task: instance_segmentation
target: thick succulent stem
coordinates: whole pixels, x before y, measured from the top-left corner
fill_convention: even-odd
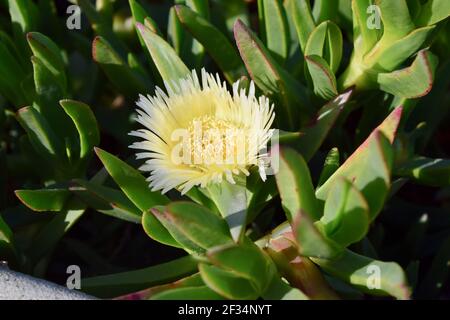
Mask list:
[[[335,300],[340,299],[339,297],[330,287],[317,267],[309,258],[300,256],[294,243],[289,238],[289,233],[285,236],[283,236],[271,240],[269,246],[265,249],[275,263],[282,276],[289,282],[291,286],[299,289],[312,299],[325,300]]]

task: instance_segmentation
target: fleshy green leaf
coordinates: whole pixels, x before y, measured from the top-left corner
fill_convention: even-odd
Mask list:
[[[385,70],[393,70],[398,67],[402,63],[413,54],[422,46],[434,29],[434,26],[416,29],[412,32],[403,38],[400,39],[391,44],[390,47],[383,51],[379,56],[377,60],[377,66]],[[370,59],[372,55],[368,55],[365,59]]]
[[[290,287],[284,280],[275,275],[265,293],[263,293],[262,297],[267,300],[309,300],[307,296],[301,291],[299,289]]]
[[[0,257],[4,257],[12,260],[15,254],[15,247],[13,241],[13,232],[3,219],[1,215],[0,216]]]
[[[144,23],[145,18],[150,16],[149,15],[144,8],[137,0],[129,0],[129,6],[135,23],[137,22]]]
[[[49,109],[53,107],[56,101],[57,101],[64,96],[64,91],[62,85],[59,81],[57,77],[46,67],[42,60],[35,56],[31,56],[31,60],[33,64],[34,76],[36,91],[40,98],[40,107],[47,111]],[[46,113],[55,117],[57,116],[49,111]],[[50,117],[49,122],[53,123],[56,120]]]
[[[179,248],[183,248],[173,237],[168,230],[164,226],[155,216],[159,214],[160,216],[164,211],[164,207],[154,207],[148,211],[144,212],[142,216],[142,225],[144,230],[149,237],[161,243],[175,247]]]
[[[292,18],[294,22],[297,33],[299,40],[300,46],[303,52],[305,51],[306,45],[311,33],[312,33],[315,28],[315,23],[311,11],[309,0],[292,0],[289,2],[290,8],[288,13],[292,14]]]
[[[194,39],[184,30],[180,21],[177,16],[176,9],[175,7],[171,7],[169,11],[169,17],[168,36],[169,42],[183,61],[190,67],[199,69],[203,66],[204,48],[198,41]],[[207,21],[209,20],[209,8],[208,1],[204,0],[176,0],[174,5],[183,4],[189,7],[189,8]]]
[[[26,44],[25,35],[27,32],[35,30],[38,28],[39,20],[39,12],[37,7],[35,3],[27,0],[8,0],[7,8],[9,8],[9,13],[11,20],[12,29],[15,40],[16,46],[20,49],[19,53],[25,57],[28,56],[29,51]]]
[[[150,287],[143,290],[136,292],[129,293],[116,298],[118,300],[138,300],[155,299],[159,299],[159,294],[163,294],[167,292],[171,291],[175,289],[186,288],[193,288],[206,287],[204,283],[201,278],[200,274],[198,272],[193,274],[172,282],[160,285]]]
[[[43,157],[53,162],[57,162],[64,156],[63,147],[61,142],[52,130],[44,117],[32,107],[26,107],[19,110],[17,114],[18,120],[27,133],[31,143],[36,151]]]
[[[61,52],[58,46],[49,38],[42,34],[38,32],[31,32],[27,34],[27,39],[34,56],[38,57],[40,60],[50,71],[57,79],[63,89],[63,93],[66,91],[67,83],[65,72],[65,66]]]
[[[420,0],[409,0],[408,5],[408,6],[412,20],[415,22],[419,15],[422,8],[422,1]],[[416,22],[415,24],[417,25]]]
[[[419,52],[416,58],[410,67],[389,73],[379,73],[377,80],[380,86],[380,89],[396,96],[411,99],[421,97],[429,93],[432,87],[434,79],[434,75],[437,64],[437,58],[430,52],[426,50]]]
[[[70,194],[70,191],[66,189],[41,189],[39,190],[16,190],[15,193],[21,202],[34,211],[60,211],[63,209],[66,202]]]
[[[108,1],[102,1],[95,4],[99,4],[96,8],[90,0],[75,0],[80,7],[83,14],[85,14],[90,22],[93,29],[97,35],[107,39],[114,49],[116,51],[120,54],[121,57],[125,57],[127,51],[128,51],[125,45],[113,30],[112,12],[112,2]]]
[[[258,5],[262,5],[263,18],[264,24],[265,37],[267,48],[276,59],[282,64],[285,62],[289,52],[289,41],[290,37],[286,14],[281,0],[263,0],[258,2]]]
[[[276,196],[278,192],[275,179],[271,175],[264,183],[258,175],[251,175],[247,180],[246,186],[247,188],[247,224],[253,222],[254,220],[265,206],[269,203],[268,202]]]
[[[233,243],[228,227],[225,221],[214,213],[199,205],[188,202],[173,202],[165,207],[164,211],[152,210],[152,213],[170,233],[176,241],[182,245],[186,250],[197,252],[202,252],[215,246],[224,245]]]
[[[329,66],[330,72],[332,75],[338,70],[342,57],[343,43],[342,34],[340,28],[334,23],[330,21],[325,21],[316,27],[311,33],[308,39],[304,53],[305,56],[318,56],[324,59],[325,63],[324,64]]]
[[[236,276],[234,273],[223,270],[215,266],[200,263],[199,266],[200,273],[203,280],[208,286],[210,288],[222,296],[229,299],[244,300],[252,300],[258,298],[258,294],[251,282],[243,278]]]
[[[86,208],[85,204],[81,202],[77,199],[71,198],[67,202],[63,211],[61,211],[50,220],[38,233],[33,240],[28,252],[28,257],[29,261],[33,267],[44,257],[52,252],[59,241],[64,235],[76,222],[83,214]]]
[[[367,202],[358,190],[348,181],[344,179],[338,179],[335,183],[325,202],[324,213],[320,221],[320,226],[327,237],[345,247],[362,239],[368,231],[370,221],[369,214],[369,208]]]
[[[325,60],[319,56],[315,55],[308,56],[304,56],[307,63],[308,69],[312,79],[314,87],[314,93],[318,96],[326,100],[329,100],[335,97],[338,93],[337,88],[336,79],[333,73]]]
[[[78,179],[72,181],[73,185],[69,186],[69,190],[78,196],[89,206],[97,211],[127,221],[140,224],[142,212],[120,191],[91,182]]]
[[[146,268],[114,274],[100,276],[82,279],[81,286],[84,292],[105,298],[111,298],[123,294],[176,280],[196,272],[197,268],[197,262],[190,256],[186,256],[175,260]]]
[[[134,25],[137,23],[145,24],[147,18],[147,22],[150,26],[147,25],[152,31],[158,34],[160,34],[160,32],[157,26],[157,25],[146,11],[138,1],[134,0],[129,0],[129,6],[132,14]],[[142,47],[145,47],[145,42],[137,28],[136,27],[136,31],[139,39],[141,43]]]
[[[35,87],[37,95],[36,107],[39,112],[46,120],[55,133],[60,137],[61,141],[68,139],[72,145],[77,138],[74,125],[63,109],[58,107],[58,101],[64,97],[64,90],[63,85],[53,73],[46,66],[43,61],[36,56],[32,56],[31,59],[33,66],[33,72]]]
[[[431,25],[435,24],[449,17],[450,15],[450,2],[445,0],[429,0],[421,7],[420,14],[415,21],[416,25],[422,26]]]
[[[158,192],[154,192],[150,191],[148,183],[142,175],[136,170],[118,158],[107,152],[98,148],[94,148],[97,155],[102,162],[108,172],[117,184],[132,202],[143,212],[147,211],[154,206],[167,204],[169,200],[167,197]]]
[[[362,291],[370,294],[385,295],[391,295],[399,299],[408,299],[410,296],[410,290],[408,286],[405,274],[401,267],[397,263],[391,262],[383,262],[359,255],[346,249],[343,254],[336,259],[330,260],[313,258],[312,260],[328,273],[341,279],[348,282]]]
[[[268,256],[265,255],[254,243],[248,240],[240,244],[215,249],[208,251],[207,255],[210,262],[219,267],[251,282],[259,294],[261,294],[265,291],[271,280],[275,271],[273,263]]]
[[[139,59],[134,53],[130,52],[129,52],[127,56],[127,62],[130,69],[137,75],[142,77],[143,78],[148,79],[148,77],[149,77],[145,68],[139,60]]]
[[[339,69],[342,57],[343,51],[343,38],[342,33],[338,25],[334,23],[329,23],[327,30],[327,41],[326,46],[325,57],[329,64],[330,68],[333,73],[336,73]]]
[[[133,98],[137,97],[139,93],[147,92],[152,85],[150,80],[139,75],[132,71],[128,65],[103,37],[97,36],[94,40],[92,46],[92,51],[93,59],[99,64],[113,84],[122,92]]]
[[[92,153],[94,147],[100,143],[100,135],[96,119],[90,107],[82,102],[71,100],[61,100],[60,104],[64,110],[70,117],[73,121],[77,129],[79,135],[80,147],[80,159],[84,159]]]
[[[315,226],[314,222],[307,213],[303,211],[299,211],[297,214],[292,227],[300,255],[310,257],[314,257],[328,259],[333,259],[339,256],[342,252],[343,248],[333,241],[329,239]]]
[[[157,25],[155,21],[149,17],[146,17],[144,20],[143,24],[153,32],[159,35],[161,35],[162,34]],[[143,42],[143,47],[146,47],[145,42]],[[142,37],[138,31],[139,36],[142,38]]]
[[[308,101],[304,87],[294,79],[272,58],[267,50],[262,43],[251,30],[238,20],[235,25],[234,30],[235,38],[242,58],[251,77],[259,88],[268,96],[275,96],[280,100],[281,104],[276,110],[280,118],[285,120],[290,128],[296,128],[300,123],[300,118],[299,111],[302,110],[307,114],[311,112],[311,109],[307,109],[306,105]]]
[[[387,117],[381,125],[376,128],[366,140],[343,164],[316,192],[316,197],[325,201],[334,183],[339,177],[343,177],[352,182],[355,186],[363,195],[369,204],[371,220],[374,219],[381,209],[388,194],[390,183],[390,173],[393,160],[393,151],[391,145],[395,137],[402,113],[402,108],[397,108]]]
[[[25,104],[26,102],[25,97],[20,89],[20,85],[22,81],[26,76],[25,70],[17,59],[18,51],[10,37],[5,33],[0,31],[0,61],[3,61],[0,65],[0,93],[17,107]]]
[[[248,4],[240,0],[229,0],[225,1],[216,1],[211,9],[215,11],[213,17],[219,18],[223,17],[224,21],[223,22],[225,31],[229,31],[230,35],[232,35],[235,22],[239,19],[249,26],[249,21],[250,21]]]
[[[180,58],[182,54],[184,54],[183,50],[184,48],[183,46],[186,42],[186,34],[179,21],[176,16],[175,10],[172,6],[169,11],[168,19],[167,36],[168,42],[173,49]],[[183,3],[183,0],[176,0],[175,3]]]
[[[30,3],[26,0],[8,0],[9,13],[11,17],[11,22],[15,25],[19,26],[23,34],[36,28],[37,20],[36,14],[38,13],[35,3]]]
[[[369,7],[371,8],[378,8],[374,11],[368,12],[369,6],[374,5],[373,0],[355,0],[351,2],[352,7],[354,30],[354,39],[355,45],[355,51],[357,54],[362,56],[371,50],[379,40],[381,30],[379,30],[376,28],[369,28],[368,22],[374,23],[374,18],[377,18],[379,13],[378,9],[379,7]]]
[[[336,15],[338,11],[338,7],[339,1],[333,0],[316,0],[314,3],[313,11],[312,11],[314,18],[317,23],[321,23],[322,21],[329,20],[333,19]]]
[[[186,0],[186,4],[194,11],[196,12],[207,20],[209,20],[210,17],[209,0]]]
[[[151,297],[151,300],[187,300],[185,299],[192,300],[223,300],[224,298],[206,286],[201,286],[197,287],[190,287],[170,289],[157,294]]]
[[[140,23],[136,23],[136,27],[139,29],[140,33],[144,40],[148,50],[152,58],[162,77],[168,84],[181,78],[184,78],[190,74],[189,70],[183,62],[178,56],[174,49],[162,38]]]
[[[244,183],[238,183],[232,184],[227,181],[224,181],[219,184],[213,184],[206,187],[204,191],[214,203],[222,216],[227,222],[234,240],[237,241],[241,238],[245,229],[247,219],[247,200],[246,187]]]
[[[181,22],[187,29],[205,48],[223,72],[228,81],[232,83],[239,79],[244,73],[244,67],[237,51],[232,45],[225,35],[213,25],[196,13],[185,6],[179,5],[174,7]]]
[[[195,186],[189,190],[185,195],[195,202],[205,207],[214,212],[220,213],[219,212],[216,206],[212,200],[207,196],[206,196],[203,188],[196,186]]]
[[[343,43],[341,31],[337,25],[330,21],[325,21],[315,28],[308,39],[304,52],[309,74],[311,78],[314,88],[314,93],[318,96],[324,99],[329,100],[337,95],[337,85],[334,73],[338,70],[341,60]]]
[[[304,53],[305,56],[316,55],[322,57],[324,56],[325,40],[326,40],[328,27],[331,22],[325,21],[316,27],[311,33],[308,39]]]
[[[294,132],[290,131],[286,131],[280,130],[279,132],[279,136],[278,140],[280,144],[286,144],[295,143],[302,135],[302,133],[298,131]]]
[[[325,183],[328,178],[331,177],[334,172],[339,168],[340,164],[340,157],[338,148],[334,148],[329,151],[325,160],[323,168],[320,175],[318,184],[317,188],[318,188]]]
[[[321,215],[320,207],[315,197],[310,174],[307,165],[302,156],[292,149],[286,148],[281,148],[279,156],[279,169],[276,178],[278,188],[282,202],[283,208],[289,221],[294,221],[296,214],[302,210],[308,213],[317,221]]]
[[[411,178],[417,181],[417,182],[432,186],[450,186],[450,160],[446,159],[434,159],[423,157],[415,157],[405,163],[399,168],[394,172],[398,175]]]
[[[388,0],[377,0],[376,4],[379,6],[381,17],[383,24],[383,35],[380,43],[389,43],[393,41],[404,37],[414,29],[414,25],[411,19],[408,7],[406,0],[398,0],[394,1]]]

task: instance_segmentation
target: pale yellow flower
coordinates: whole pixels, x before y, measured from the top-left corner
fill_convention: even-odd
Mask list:
[[[213,76],[202,69],[200,81],[195,71],[186,78],[165,85],[167,93],[157,87],[154,96],[141,96],[137,103],[137,121],[146,128],[129,133],[144,140],[134,143],[129,147],[143,151],[136,154],[138,159],[147,159],[139,170],[151,173],[148,179],[152,190],[160,190],[164,193],[171,189],[176,188],[184,194],[194,186],[205,187],[211,183],[221,183],[223,179],[231,183],[236,183],[232,175],[249,174],[248,168],[256,165],[262,178],[265,181],[265,172],[268,162],[268,154],[263,152],[274,131],[270,128],[274,120],[275,115],[268,99],[263,96],[256,98],[254,85],[251,81],[248,92],[239,88],[239,82],[234,83],[232,95],[227,89],[225,82],[221,82],[219,75]]]

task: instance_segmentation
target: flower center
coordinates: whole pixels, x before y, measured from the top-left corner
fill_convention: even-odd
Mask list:
[[[209,115],[193,119],[188,129],[188,144],[193,162],[193,166],[203,168],[200,165],[216,166],[226,164],[246,164],[247,157],[246,156],[249,147],[248,130],[245,128],[241,128],[229,121],[216,118]]]

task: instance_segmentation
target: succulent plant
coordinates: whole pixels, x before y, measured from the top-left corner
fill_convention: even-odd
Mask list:
[[[12,268],[42,277],[74,257],[56,261],[64,247],[86,262],[89,276],[83,277],[81,290],[102,298],[135,299],[360,299],[367,296],[389,296],[399,299],[448,297],[448,264],[450,257],[450,163],[448,146],[449,90],[449,0],[284,0],[199,0],[153,1],[72,0],[86,17],[80,30],[63,30],[65,14],[50,1],[1,0],[9,15],[1,15],[0,70],[0,162],[6,171],[0,182],[6,198],[0,200],[0,255]],[[152,258],[147,268],[126,267],[127,256],[142,256],[152,248],[173,253],[169,258]],[[184,129],[188,139],[179,150],[171,138],[177,129]],[[240,163],[215,163],[217,156],[243,157]],[[196,137],[196,125],[217,135]],[[190,159],[187,163],[173,163],[173,154]],[[136,159],[131,158],[127,145],[140,150]],[[198,153],[206,163],[190,162]],[[255,149],[247,152],[255,139]]]

